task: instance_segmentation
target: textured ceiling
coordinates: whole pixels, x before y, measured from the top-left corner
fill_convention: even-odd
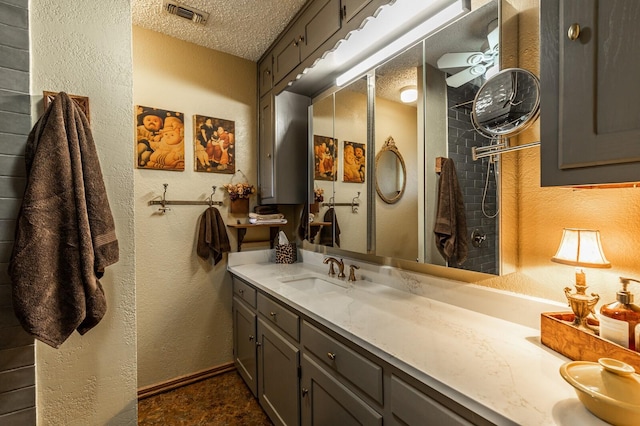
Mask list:
[[[210,13],[209,20],[204,26],[162,11],[162,0],[132,0],[132,21],[135,25],[171,36],[175,38],[244,58],[256,62],[304,4],[307,0],[184,0],[175,3]]]

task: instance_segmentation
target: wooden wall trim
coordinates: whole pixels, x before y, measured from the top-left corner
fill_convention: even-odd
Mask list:
[[[138,389],[138,400],[140,400],[165,392],[203,380],[225,373],[236,370],[236,368],[233,362],[230,362],[225,364],[207,369],[197,372],[182,376],[163,382],[157,384],[144,387]]]

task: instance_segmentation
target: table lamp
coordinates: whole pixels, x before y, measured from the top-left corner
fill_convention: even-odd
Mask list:
[[[594,313],[594,308],[600,297],[594,293],[590,295],[584,294],[587,288],[586,277],[583,267],[598,268],[610,268],[612,264],[605,258],[600,241],[600,234],[598,230],[564,228],[562,238],[558,250],[551,260],[555,262],[576,267],[575,275],[576,279],[575,286],[576,292],[572,294],[570,287],[565,287],[564,291],[570,306],[575,315],[573,325],[582,330],[591,333],[596,332],[587,323],[586,318],[590,313]]]

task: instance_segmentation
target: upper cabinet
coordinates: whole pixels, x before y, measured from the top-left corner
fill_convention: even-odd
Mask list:
[[[640,181],[640,86],[637,81],[640,67],[640,50],[637,45],[640,35],[640,3],[636,0],[541,0],[541,115],[541,185],[546,186],[603,184]]]
[[[273,53],[274,69],[274,77],[276,82],[281,80],[301,62],[305,59],[341,28],[341,5],[340,0],[316,0],[308,7],[296,22],[294,26],[287,31],[284,36],[274,49]]]
[[[273,83],[273,75],[272,58],[270,57],[267,59],[262,61],[259,65],[259,70],[258,68],[259,76],[258,75],[259,80],[258,82],[260,97],[261,97],[268,93],[272,89]]]

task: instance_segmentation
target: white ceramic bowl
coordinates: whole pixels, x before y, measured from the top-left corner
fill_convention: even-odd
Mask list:
[[[626,363],[610,358],[599,358],[598,363],[582,361],[567,362],[560,367],[560,375],[575,388],[578,397],[588,410],[598,417],[614,425],[625,426],[635,426],[640,425],[640,375],[634,373],[634,368]]]

